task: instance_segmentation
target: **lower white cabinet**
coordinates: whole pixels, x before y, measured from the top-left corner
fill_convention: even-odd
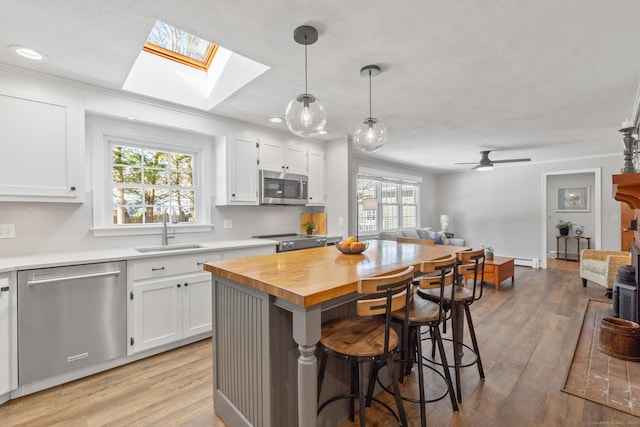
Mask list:
[[[14,341],[15,333],[14,329],[15,321],[14,311],[15,305],[13,302],[15,297],[15,282],[10,274],[0,274],[0,396],[6,394],[15,388],[13,378],[15,359],[15,343]]]
[[[129,342],[127,355],[129,355],[178,341],[196,335],[209,332],[212,328],[211,291],[211,274],[203,270],[204,263],[217,260],[238,258],[271,253],[275,250],[274,246],[263,246],[259,247],[237,248],[195,254],[169,255],[129,260],[127,264],[128,290],[128,332]]]
[[[184,338],[211,330],[211,275],[207,273],[193,274],[149,281],[139,284],[134,284],[130,296],[133,306],[133,334],[130,340],[130,346],[134,353],[170,343]]]

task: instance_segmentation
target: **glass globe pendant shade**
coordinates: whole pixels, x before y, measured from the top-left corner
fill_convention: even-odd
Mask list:
[[[285,114],[285,119],[288,129],[293,133],[299,136],[307,138],[318,136],[322,130],[323,131],[326,124],[327,113],[325,108],[321,101],[310,94],[302,94],[289,102]]]
[[[383,146],[386,141],[387,135],[387,131],[383,124],[377,121],[377,119],[369,117],[361,122],[356,129],[354,135],[354,143],[359,150],[369,153],[379,150]]]

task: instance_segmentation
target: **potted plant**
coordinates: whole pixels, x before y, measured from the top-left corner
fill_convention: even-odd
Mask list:
[[[489,246],[485,248],[485,258],[488,259],[493,259],[494,257],[494,249],[490,246]]]
[[[315,224],[310,222],[306,222],[302,224],[303,228],[306,229],[307,235],[311,235],[312,234],[315,227]]]
[[[573,227],[574,224],[572,222],[568,221],[559,220],[559,221],[556,225],[556,227],[559,231],[561,236],[566,236],[569,234],[569,230]]]

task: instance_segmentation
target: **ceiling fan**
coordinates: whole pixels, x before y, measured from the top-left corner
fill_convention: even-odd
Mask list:
[[[531,158],[510,159],[498,160],[489,160],[489,153],[493,150],[486,150],[480,151],[481,157],[479,163],[472,162],[458,163],[454,164],[476,164],[476,166],[472,168],[472,170],[476,169],[479,171],[488,171],[493,169],[493,165],[498,163],[502,163],[523,162],[531,161]]]

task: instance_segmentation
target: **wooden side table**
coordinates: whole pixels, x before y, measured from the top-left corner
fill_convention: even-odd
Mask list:
[[[561,259],[569,261],[578,261],[580,256],[580,244],[582,239],[587,239],[587,249],[590,249],[590,242],[591,238],[583,236],[561,236],[557,236],[557,244],[556,259]],[[574,259],[568,259],[567,248],[567,242],[570,240],[576,240],[577,244],[577,259],[573,260]],[[560,257],[560,241],[564,239],[564,257]]]
[[[494,259],[485,259],[484,274],[484,281],[489,282],[494,284],[497,291],[500,291],[500,283],[510,277],[512,285],[514,285],[514,258],[494,256]],[[473,279],[473,273],[467,273],[465,279]]]

